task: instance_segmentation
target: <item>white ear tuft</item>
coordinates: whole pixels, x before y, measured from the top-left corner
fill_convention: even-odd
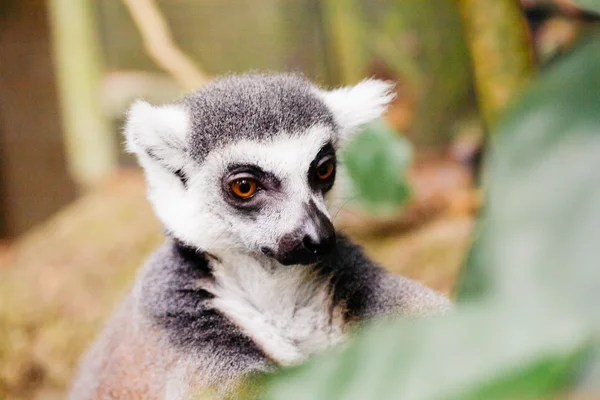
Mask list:
[[[183,107],[175,105],[153,106],[143,100],[137,100],[129,109],[124,131],[126,138],[127,150],[141,157],[148,157],[168,168],[179,169],[183,165],[187,146],[187,139],[190,126],[188,113]]]
[[[385,111],[390,102],[395,98],[394,87],[394,83],[375,79],[367,79],[360,82],[354,86],[341,88],[330,91],[321,91],[323,99],[334,115],[336,122],[340,125],[343,134],[349,133],[362,125],[380,117]]]

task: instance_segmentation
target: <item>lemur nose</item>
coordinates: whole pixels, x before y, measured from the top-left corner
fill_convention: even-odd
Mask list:
[[[325,255],[331,251],[335,244],[335,233],[332,233],[325,236],[319,237],[315,239],[310,235],[305,235],[302,242],[305,248],[311,253],[315,256],[319,257]]]

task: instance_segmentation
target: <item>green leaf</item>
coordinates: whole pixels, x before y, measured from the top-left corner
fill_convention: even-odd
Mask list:
[[[598,287],[600,280],[600,249],[595,238],[600,237],[600,181],[596,171],[600,169],[600,39],[594,39],[575,51],[571,56],[542,75],[507,112],[498,125],[486,167],[487,201],[483,215],[478,224],[476,241],[468,259],[459,287],[458,299],[468,299],[480,293],[503,292],[499,296],[507,298],[518,298],[528,292],[532,279],[539,279],[554,286],[562,292],[568,287],[583,305],[600,300]],[[588,291],[580,290],[587,285]]]
[[[600,14],[600,0],[574,0],[574,3],[578,6],[587,11],[598,13]]]
[[[480,300],[490,293],[493,283],[491,280],[491,275],[486,267],[488,264],[485,259],[486,254],[484,252],[483,239],[480,235],[484,228],[484,222],[481,218],[477,220],[473,233],[473,237],[471,247],[466,256],[466,260],[462,269],[457,279],[455,291],[455,297],[456,301],[460,302]],[[484,214],[481,210],[479,214]]]
[[[578,368],[589,342],[584,323],[579,318],[566,316],[557,325],[556,310],[544,306],[523,309],[520,314],[509,308],[477,307],[441,318],[412,321],[399,321],[389,324],[373,326],[354,339],[343,353],[317,357],[307,364],[287,371],[271,379],[264,394],[259,398],[267,400],[275,399],[354,400],[365,399],[442,400],[473,399],[536,398],[555,393],[572,380],[574,371]]]
[[[587,395],[594,393],[597,395],[592,398],[600,398],[600,344],[596,336],[596,344],[594,349],[589,356],[589,362],[587,363],[585,372],[581,376],[576,386],[576,390]],[[571,398],[584,398],[574,396]]]
[[[481,242],[485,265],[480,265],[489,275],[486,280],[494,283],[490,289],[499,297],[507,299],[531,298],[531,285],[543,285],[547,290],[541,293],[550,297],[560,297],[597,314],[595,305],[600,303],[600,168],[600,38],[585,44],[564,61],[545,73],[522,97],[505,116],[498,127],[487,164],[487,198]]]
[[[405,138],[399,135],[381,119],[366,126],[347,146],[342,159],[351,181],[352,196],[357,196],[358,200],[370,210],[377,212],[390,212],[402,206],[410,197],[410,188],[406,179],[405,173],[412,160],[412,153],[410,144]]]
[[[595,330],[597,341],[600,329],[600,316],[597,311],[600,295],[600,190],[600,37],[583,44],[568,58],[544,74],[507,113],[498,128],[487,165],[488,199],[480,226],[482,231],[472,251],[459,297],[471,300],[473,292],[479,294],[482,288],[499,301],[512,302],[515,307],[521,307],[524,301],[545,301],[549,307],[558,302],[571,308],[570,314],[577,314],[588,322],[588,331]],[[588,374],[597,375],[599,369],[596,361]],[[557,316],[559,322],[564,316]]]
[[[546,357],[531,360],[524,365],[514,365],[508,372],[496,377],[487,384],[482,385],[469,393],[466,393],[456,396],[456,400],[493,400],[510,399],[531,400],[556,399],[556,394],[561,392],[575,381],[581,366],[585,363],[588,347],[582,345],[581,350],[562,355],[555,353]]]

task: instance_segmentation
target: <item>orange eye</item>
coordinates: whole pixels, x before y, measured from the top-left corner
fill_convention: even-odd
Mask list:
[[[333,160],[328,160],[317,167],[316,172],[319,179],[324,180],[328,179],[333,173],[335,168],[335,165]]]
[[[252,179],[248,178],[242,178],[236,180],[230,184],[230,188],[234,195],[241,199],[248,199],[254,195],[258,189],[258,185],[256,181]]]

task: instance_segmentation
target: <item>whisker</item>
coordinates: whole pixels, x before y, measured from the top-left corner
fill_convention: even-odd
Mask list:
[[[219,240],[226,231],[224,228],[222,231],[208,247],[205,251],[207,253],[209,253],[210,248]]]
[[[346,201],[338,210],[338,212],[336,213],[336,217],[337,215],[341,210],[343,208],[345,212],[346,212],[354,216],[359,219],[359,220],[368,222],[368,218],[359,214],[345,207],[347,203]]]
[[[356,195],[355,196],[347,197],[328,197],[327,200],[353,200],[358,198],[360,196]]]
[[[338,209],[334,216],[332,220],[332,222],[336,222],[335,221],[338,215],[342,209],[346,204],[352,200],[353,199],[349,199],[342,203],[342,204]]]

